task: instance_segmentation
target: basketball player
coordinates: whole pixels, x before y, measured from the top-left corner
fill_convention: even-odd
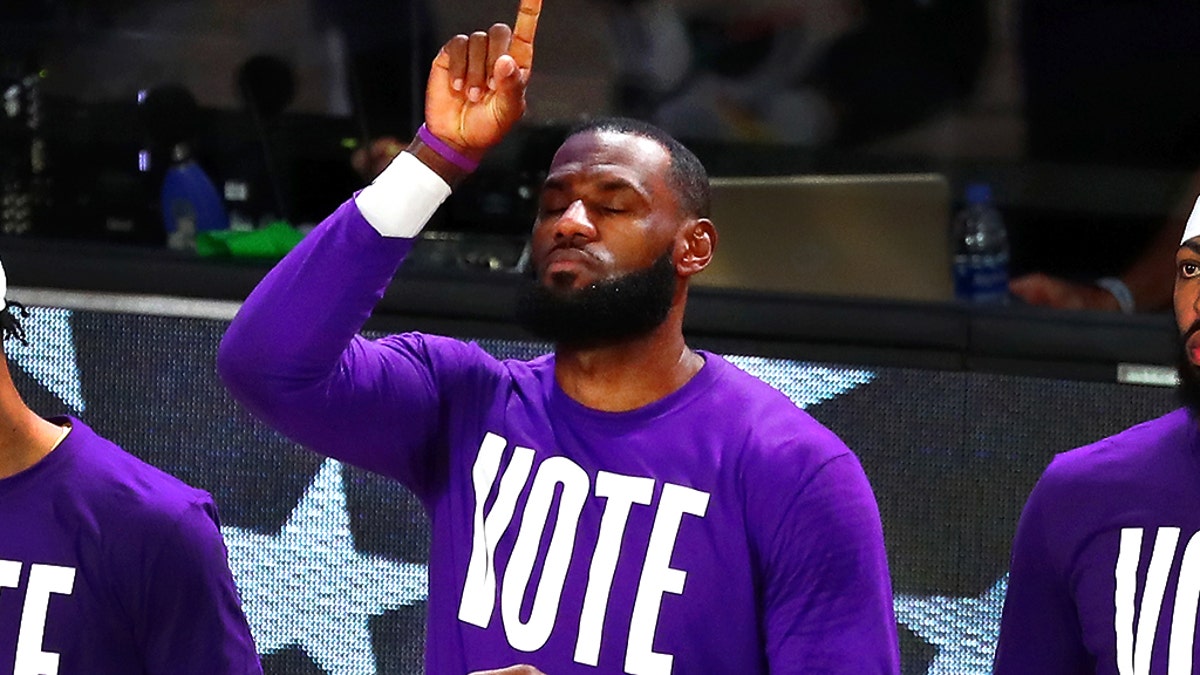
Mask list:
[[[1189,218],[1176,257],[1174,289],[1175,316],[1182,342],[1179,370],[1184,407],[1106,439],[1057,456],[1033,490],[1021,517],[1013,547],[1011,573],[995,665],[996,675],[1063,674],[1084,673],[1134,675],[1195,673],[1200,665],[1200,644],[1197,640],[1197,606],[1200,599],[1200,291],[1200,203]]]
[[[26,406],[14,385],[6,359],[0,357],[0,672],[16,675],[176,675],[249,675],[263,672],[227,561],[227,552],[218,527],[217,512],[210,496],[136,459],[73,417],[42,418]],[[0,321],[3,338],[24,340],[19,305],[5,302]],[[0,268],[0,300],[6,296],[5,276]]]
[[[601,120],[575,131],[556,152],[542,191],[532,238],[534,275],[517,310],[523,323],[555,345],[554,353],[526,362],[497,360],[473,344],[416,332],[368,342],[357,334],[428,218],[451,190],[523,115],[540,0],[522,0],[516,24],[452,38],[436,57],[430,74],[423,129],[376,181],[336,211],[269,274],[248,299],[223,340],[218,369],[233,395],[264,421],[313,450],[397,479],[422,499],[432,521],[426,672],[451,675],[528,663],[505,673],[895,673],[898,669],[896,629],[878,508],[858,461],[840,440],[780,394],[718,356],[688,347],[681,332],[689,279],[709,264],[716,242],[705,171],[693,154],[659,129],[629,120]]]

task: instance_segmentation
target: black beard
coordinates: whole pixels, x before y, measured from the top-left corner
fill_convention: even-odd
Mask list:
[[[671,309],[677,280],[671,253],[669,249],[649,267],[579,289],[562,291],[550,288],[537,279],[533,279],[522,289],[517,303],[516,318],[519,324],[540,338],[562,345],[585,347],[605,345],[648,334],[663,323]]]
[[[1193,416],[1200,417],[1200,369],[1189,360],[1184,343],[1187,336],[1180,336],[1180,347],[1177,352],[1178,356],[1177,369],[1180,382],[1177,388],[1177,397],[1184,406],[1188,408]]]

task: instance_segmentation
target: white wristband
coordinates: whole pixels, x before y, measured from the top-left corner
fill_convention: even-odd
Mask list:
[[[451,193],[451,188],[439,175],[410,153],[401,151],[376,179],[356,196],[355,202],[366,221],[384,237],[413,238],[417,236],[437,209]]]
[[[1116,300],[1122,313],[1129,314],[1133,314],[1136,308],[1133,294],[1125,283],[1118,278],[1114,277],[1104,277],[1095,280],[1094,284],[1099,287],[1109,292]]]

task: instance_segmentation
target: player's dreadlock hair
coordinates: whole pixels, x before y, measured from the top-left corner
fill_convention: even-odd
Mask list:
[[[29,316],[29,311],[20,303],[13,301],[5,301],[4,308],[0,313],[0,338],[6,340],[10,337],[15,338],[23,344],[28,346],[28,341],[21,320]]]

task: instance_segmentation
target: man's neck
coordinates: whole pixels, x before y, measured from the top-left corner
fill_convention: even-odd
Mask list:
[[[57,445],[62,435],[62,427],[43,419],[22,405],[15,409],[11,410],[0,401],[0,479],[11,477],[35,465],[50,453]]]
[[[705,359],[686,346],[679,323],[669,320],[649,335],[609,345],[577,348],[560,345],[556,351],[555,376],[560,388],[572,399],[589,408],[609,412],[622,412],[635,409],[661,399],[682,387],[702,368]]]

